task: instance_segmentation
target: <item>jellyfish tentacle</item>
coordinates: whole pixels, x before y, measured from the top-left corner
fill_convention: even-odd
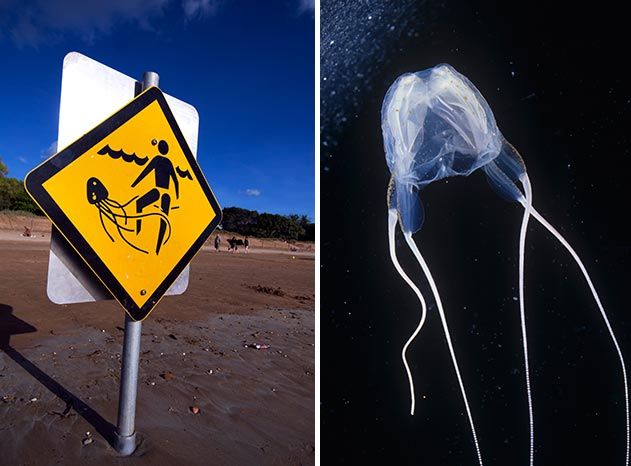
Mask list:
[[[113,199],[108,198],[103,200],[103,202],[113,207],[118,208],[124,210],[121,204],[115,200]]]
[[[101,203],[101,207],[107,214],[111,215],[111,217],[107,216],[113,224],[118,228],[124,230],[128,232],[132,232],[135,231],[131,229],[120,225],[118,222],[117,218],[122,217],[120,214],[116,214],[108,205],[102,204]]]
[[[122,205],[116,201],[111,199],[106,199],[105,202],[110,206],[121,210],[123,213],[125,224],[126,226],[128,220],[127,213],[123,205]]]
[[[118,215],[112,212],[112,210],[106,205],[102,206],[105,211],[109,213],[113,216],[114,220],[112,220],[121,238],[126,243],[134,249],[135,249],[148,255],[148,251],[145,250],[138,247],[129,241],[123,234],[122,230],[131,231],[121,226],[116,219]]]
[[[148,254],[148,251],[145,250],[138,247],[129,241],[124,235],[121,230],[120,224],[116,223],[116,226],[119,232],[120,237],[130,246],[138,251],[143,253]]]
[[[148,251],[145,250],[138,247],[129,241],[123,234],[120,230],[120,225],[116,224],[117,227],[119,232],[120,237],[130,246],[140,252],[147,254],[149,254]]]
[[[132,202],[138,198],[139,197],[138,195],[133,197],[130,200],[123,204],[119,204],[122,206],[120,207],[126,207]]]
[[[120,218],[124,220],[124,224],[127,225],[128,219],[132,217],[127,215],[126,211],[122,208],[118,206],[107,203],[110,213],[117,219]],[[135,230],[131,228],[129,228],[125,226],[121,226],[122,229],[128,232],[134,232]],[[123,215],[119,214],[121,213],[117,213],[112,209],[119,209],[123,211]],[[118,224],[118,220],[116,220],[117,225]]]
[[[153,212],[144,214],[132,215],[121,215],[114,212],[108,203],[101,202],[96,204],[100,211],[104,212],[105,216],[116,226],[121,237],[128,245],[141,252],[148,254],[148,251],[138,247],[129,241],[123,234],[122,230],[129,232],[133,232],[134,230],[123,226],[119,224],[117,218],[134,219],[152,216],[157,216],[164,220],[168,228],[167,236],[164,242],[165,245],[171,236],[171,227],[169,219],[164,214],[157,212]]]
[[[582,261],[576,252],[559,232],[531,205],[531,215],[554,236],[567,250],[573,258],[579,267],[588,285],[601,314],[616,350],[620,361],[623,376],[625,397],[626,425],[626,450],[625,465],[629,466],[630,446],[630,414],[628,384],[626,366],[623,355],[616,337],[607,315],[601,301],[589,275]]]
[[[166,222],[168,229],[167,239],[165,240],[165,244],[171,236],[171,227],[169,219],[163,214],[159,212],[149,212],[149,213],[133,215],[127,215],[126,218],[129,219],[135,219],[148,217],[153,216],[158,216]],[[114,217],[119,218],[125,218],[125,217],[112,211],[110,207],[109,211]],[[126,231],[132,232],[136,230],[124,227],[120,227]]]
[[[125,218],[130,219],[136,219],[148,217],[153,216],[157,216],[163,220],[164,220],[166,224],[168,229],[166,238],[163,244],[167,243],[171,236],[172,227],[171,226],[170,221],[166,215],[161,212],[150,212],[143,214],[129,215]],[[113,214],[119,217],[122,217],[118,214]],[[126,231],[133,231],[135,230],[129,229]]]
[[[408,379],[411,397],[411,407],[410,414],[414,416],[415,408],[415,396],[413,378],[407,360],[406,353],[409,346],[416,337],[425,323],[427,311],[426,303],[422,294],[415,284],[404,271],[399,263],[396,255],[395,236],[396,225],[398,221],[398,215],[396,209],[388,209],[388,229],[390,256],[394,266],[399,274],[417,296],[421,304],[422,311],[420,320],[416,328],[412,334],[408,339],[402,349],[401,355]]]
[[[132,243],[126,238],[121,230],[122,229],[123,229],[117,221],[114,221],[115,225],[118,231],[121,238],[126,243],[134,249],[146,254],[149,252],[137,246]]]
[[[114,213],[110,207],[103,201],[100,201],[95,204],[101,213],[102,212],[112,223],[116,224],[116,218]]]
[[[101,203],[97,203],[94,205],[96,205],[101,215],[108,219],[111,223],[115,225],[116,223],[116,219],[110,209],[105,206]]]
[[[114,242],[114,239],[110,234],[105,226],[103,218],[103,213],[99,208],[99,214],[100,222],[105,232],[112,242]]]
[[[534,417],[530,375],[529,358],[526,323],[524,278],[525,270],[525,245],[528,225],[531,213],[532,199],[532,190],[526,174],[522,178],[522,183],[525,192],[524,211],[520,232],[519,249],[519,291],[520,317],[524,362],[528,408],[530,441],[529,450],[529,465],[533,466],[534,462]]]
[[[170,221],[166,215],[161,212],[150,212],[145,214],[131,215],[127,218],[134,219],[153,216],[157,216],[164,221],[168,228],[166,238],[163,242],[165,245],[169,240],[171,236],[172,229]]]
[[[483,462],[473,419],[466,392],[453,346],[442,302],[435,282],[428,266],[415,243],[410,232],[404,232],[405,239],[420,265],[428,281],[436,302],[439,314],[452,361],[456,374],[470,425],[479,464],[483,466]]]

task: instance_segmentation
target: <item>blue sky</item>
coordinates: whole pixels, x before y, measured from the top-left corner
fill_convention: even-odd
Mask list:
[[[9,176],[22,179],[29,170],[41,162],[57,136],[58,110],[63,57],[70,51],[77,51],[128,75],[139,78],[146,69],[159,72],[162,91],[194,105],[200,113],[198,160],[221,205],[284,214],[305,214],[314,219],[314,0],[274,0],[267,2],[244,0],[0,0],[0,156],[9,169]]]

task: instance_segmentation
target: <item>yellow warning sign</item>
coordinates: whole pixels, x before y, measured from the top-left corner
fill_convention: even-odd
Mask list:
[[[27,191],[108,289],[135,321],[144,319],[194,256],[221,220],[220,208],[185,140],[159,88],[152,87],[138,96],[117,113],[28,174],[25,181]]]

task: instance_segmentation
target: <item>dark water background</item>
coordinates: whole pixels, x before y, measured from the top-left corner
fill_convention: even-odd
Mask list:
[[[631,55],[627,15],[612,5],[571,3],[553,10],[549,3],[423,2],[355,2],[350,15],[347,2],[322,1],[322,74],[330,79],[322,84],[321,267],[322,464],[385,464],[468,465],[477,463],[467,418],[432,295],[402,237],[398,236],[398,252],[402,265],[420,286],[429,304],[428,320],[407,354],[416,383],[417,415],[410,417],[408,384],[399,350],[418,323],[420,308],[416,296],[398,276],[388,257],[385,193],[389,175],[384,159],[379,110],[386,90],[398,75],[446,62],[471,79],[488,101],[503,133],[523,155],[532,182],[535,206],[574,246],[592,276],[627,360],[631,362],[631,316],[628,303],[629,278],[628,181],[631,138],[631,76],[627,70]],[[526,465],[528,458],[528,422],[517,295],[518,235],[523,208],[498,198],[480,172],[470,176],[436,183],[422,191],[427,221],[415,238],[434,275],[442,297],[486,465]],[[618,358],[597,307],[578,267],[562,246],[532,219],[527,242],[526,273],[526,305],[534,404],[537,465],[624,465],[625,439],[623,383]],[[378,9],[386,22],[368,37],[377,53],[364,40],[345,49],[344,39],[361,37],[366,15]],[[407,30],[389,34],[396,18],[405,17]],[[356,79],[348,78],[348,69],[357,69]],[[336,84],[336,68],[345,74]],[[377,65],[365,62],[374,55]],[[335,39],[336,50],[327,46]]]

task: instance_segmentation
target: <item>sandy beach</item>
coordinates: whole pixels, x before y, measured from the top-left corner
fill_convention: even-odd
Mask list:
[[[206,246],[191,263],[191,277],[188,290],[181,296],[165,297],[143,324],[136,423],[140,444],[132,458],[119,458],[108,442],[116,423],[124,315],[116,301],[59,306],[50,302],[45,293],[49,243],[45,228],[33,238],[20,237],[21,227],[0,231],[0,464],[21,465],[71,464],[186,465],[305,465],[314,464],[314,253],[253,246],[251,254],[218,253]]]

